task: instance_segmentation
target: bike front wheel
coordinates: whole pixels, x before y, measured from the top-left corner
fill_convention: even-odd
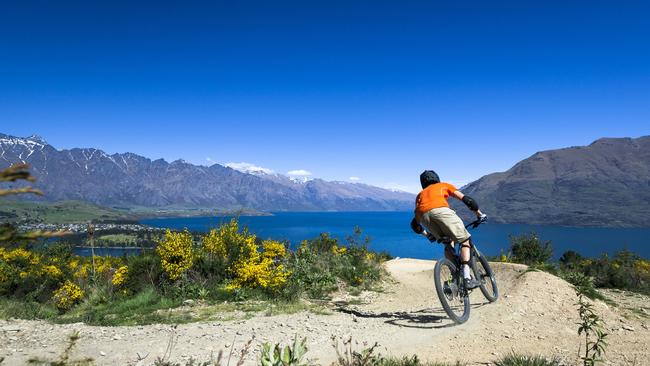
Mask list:
[[[444,310],[452,320],[458,324],[462,324],[469,319],[470,311],[470,302],[469,297],[462,284],[462,278],[456,265],[447,258],[438,260],[434,268],[434,279],[436,291]]]
[[[495,276],[488,262],[484,256],[477,252],[475,252],[472,258],[471,265],[476,279],[477,279],[481,282],[480,289],[481,291],[488,301],[495,302],[498,298],[499,294]]]

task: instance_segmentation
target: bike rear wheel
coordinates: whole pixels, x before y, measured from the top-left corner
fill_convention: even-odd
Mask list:
[[[434,279],[436,291],[444,310],[452,320],[458,324],[462,324],[469,319],[470,311],[470,304],[469,297],[462,284],[462,276],[460,276],[459,270],[455,264],[447,258],[438,260],[434,268]]]
[[[499,295],[498,289],[495,276],[486,258],[476,251],[472,257],[471,264],[475,278],[481,282],[480,289],[483,294],[488,301],[493,302],[497,300]]]

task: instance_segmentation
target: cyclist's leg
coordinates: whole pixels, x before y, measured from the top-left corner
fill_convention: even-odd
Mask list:
[[[458,217],[454,211],[448,208],[435,209],[434,220],[438,223],[445,235],[453,239],[455,243],[461,246],[460,251],[460,263],[464,278],[468,280],[471,278],[471,272],[469,267],[471,243],[470,234],[464,226],[462,220]]]
[[[453,244],[447,244],[449,245],[445,245],[445,249],[444,251],[445,257],[455,263],[456,259],[456,256]]]
[[[432,214],[433,209],[432,211],[425,212],[422,216],[420,224],[430,233],[436,238],[439,239],[445,236],[441,227]]]

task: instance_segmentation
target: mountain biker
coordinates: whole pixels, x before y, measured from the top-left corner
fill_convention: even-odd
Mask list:
[[[433,170],[425,170],[420,176],[422,190],[417,196],[415,206],[415,216],[411,222],[411,227],[415,233],[421,234],[425,229],[437,239],[446,236],[461,246],[460,262],[463,273],[465,289],[472,289],[480,286],[480,281],[471,278],[469,265],[470,251],[472,244],[471,236],[465,227],[462,221],[453,210],[449,207],[448,198],[452,196],[466,204],[468,208],[474,212],[479,219],[484,220],[488,217],[480,211],[475,200],[459,191],[452,184],[441,182],[439,177]],[[449,259],[454,260],[453,246],[445,246],[445,256]]]

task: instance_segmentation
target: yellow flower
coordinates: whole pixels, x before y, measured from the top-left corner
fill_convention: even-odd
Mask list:
[[[192,238],[187,229],[182,232],[173,232],[168,229],[163,240],[159,242],[156,251],[161,260],[161,265],[163,269],[167,274],[171,280],[175,280],[181,277],[181,275],[191,267],[193,263],[193,257]]]
[[[286,254],[286,248],[284,244],[280,242],[273,240],[266,240],[262,242],[263,252],[264,257],[273,259],[280,258],[284,258]]]
[[[78,266],[77,268],[73,275],[75,279],[80,279],[87,278],[91,270],[91,263],[89,262],[85,262]]]
[[[28,272],[22,271],[19,273],[19,277],[22,279],[24,279],[28,277],[29,276]]]
[[[228,286],[229,290],[244,287],[276,290],[283,286],[286,282],[291,273],[285,269],[282,264],[276,264],[274,258],[286,255],[286,249],[283,244],[270,240],[263,242],[264,253],[259,253],[254,235],[248,235],[241,244],[240,251],[240,256],[238,260],[231,269],[234,278]]]
[[[119,286],[123,284],[127,277],[128,273],[128,267],[126,266],[122,266],[115,272],[111,281],[114,286]]]
[[[0,258],[7,262],[14,262],[20,260],[29,260],[32,255],[30,252],[22,248],[17,248],[10,251],[6,251],[3,247],[0,253]]]
[[[646,272],[650,273],[650,261],[641,259],[642,260],[639,260],[635,261],[634,266],[635,269],[640,272]]]
[[[41,276],[45,276],[58,277],[63,275],[62,271],[57,267],[53,265],[45,265],[41,268],[40,274]]]
[[[82,299],[84,295],[84,291],[77,285],[67,280],[59,289],[55,290],[53,296],[53,300],[57,308],[61,310],[67,310]]]
[[[69,261],[68,266],[69,269],[74,271],[75,270],[78,268],[79,264],[79,259],[73,259]]]

